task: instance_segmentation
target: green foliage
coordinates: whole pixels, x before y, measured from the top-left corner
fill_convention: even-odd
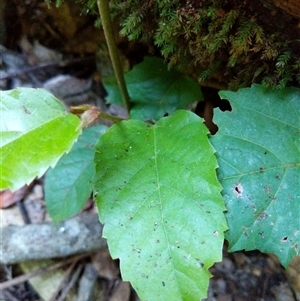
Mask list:
[[[95,172],[94,157],[94,145],[101,135],[106,130],[106,126],[94,126],[84,131],[72,148],[70,152],[63,155],[53,169],[49,169],[46,175],[45,186],[45,197],[47,206],[47,210],[54,222],[58,222],[64,220],[81,211],[92,191],[92,185],[91,181]]]
[[[130,117],[134,119],[145,120],[158,120],[167,114],[171,114],[178,109],[185,109],[191,102],[199,101],[203,99],[200,88],[195,82],[175,70],[168,70],[167,66],[161,59],[153,57],[146,57],[142,63],[135,66],[132,70],[125,74],[125,79],[132,106],[130,113]],[[115,77],[104,78],[104,85],[108,93],[108,102],[122,105],[122,99]]]
[[[113,126],[102,136],[96,146],[96,171],[94,182],[100,219],[104,226],[103,235],[107,238],[111,256],[120,259],[123,280],[130,280],[142,300],[182,300],[191,301],[206,297],[208,282],[210,275],[207,270],[215,261],[220,261],[226,224],[223,213],[224,207],[220,192],[222,188],[217,181],[215,169],[217,165],[213,149],[208,141],[207,130],[199,117],[188,111],[178,111],[171,116],[161,119],[153,126],[134,120],[124,121]]]
[[[0,109],[1,113],[0,128],[0,156],[1,174],[0,189],[8,188],[15,190],[19,188],[25,184],[29,184],[36,176],[41,177],[50,166],[54,166],[60,157],[71,148],[81,131],[80,124],[80,119],[73,115],[67,113],[63,104],[50,93],[42,89],[18,88],[18,89],[7,91],[1,91],[0,98]]]
[[[225,235],[231,251],[245,249],[250,250],[255,249],[276,254],[284,266],[288,265],[293,256],[299,255],[300,234],[299,221],[299,153],[300,145],[299,134],[300,90],[296,88],[273,90],[256,85],[236,92],[224,91],[220,92],[221,97],[229,99],[233,109],[231,113],[215,112],[219,133],[209,138],[200,118],[188,111],[179,110],[151,125],[139,120],[123,121],[113,126],[102,135],[104,128],[95,127],[84,131],[75,145],[71,148],[81,131],[82,123],[77,117],[67,113],[63,105],[47,91],[36,89],[18,89],[1,93],[0,111],[1,115],[0,140],[1,176],[0,181],[2,189],[8,187],[16,188],[41,175],[61,158],[56,167],[49,170],[46,180],[46,202],[51,215],[56,222],[78,212],[84,204],[92,188],[97,193],[96,198],[100,219],[104,224],[104,234],[107,238],[112,257],[120,259],[122,275],[125,280],[130,280],[142,300],[198,300],[205,297],[210,276],[208,269],[213,263],[220,260],[226,225],[225,216],[229,227]],[[147,111],[147,119],[155,120],[166,112],[171,113],[181,106],[182,93],[191,88],[189,80],[170,98],[165,97],[174,86],[174,80],[169,81],[167,71],[149,60],[146,69],[136,67],[128,78],[128,84],[134,104],[150,103],[148,95],[160,95],[156,98],[161,100]],[[281,53],[277,68],[281,68],[290,61],[290,53]],[[59,179],[55,184],[51,183],[54,178]],[[225,200],[227,212],[223,213]],[[71,149],[68,155],[61,156]]]
[[[231,251],[257,249],[277,255],[283,265],[287,266],[293,257],[299,254],[300,235],[299,220],[299,170],[299,135],[300,89],[283,87],[289,83],[299,80],[300,57],[298,53],[299,39],[284,41],[279,30],[267,36],[259,11],[259,3],[245,2],[233,6],[230,1],[161,1],[111,0],[111,8],[123,27],[122,32],[130,38],[154,43],[171,64],[185,68],[185,72],[195,72],[200,80],[230,78],[231,85],[236,88],[257,80],[282,90],[270,90],[258,85],[237,92],[221,91],[221,97],[231,100],[232,113],[215,114],[220,131],[211,140],[213,148],[201,119],[189,111],[177,110],[202,97],[197,86],[174,70],[170,72],[161,60],[148,58],[125,76],[132,102],[131,118],[157,121],[153,126],[138,120],[121,121],[102,134],[106,128],[94,127],[84,131],[69,153],[65,155],[81,132],[82,123],[77,117],[67,113],[60,102],[45,90],[18,89],[1,93],[1,125],[0,129],[1,189],[8,187],[15,189],[41,175],[61,158],[56,167],[48,172],[45,189],[49,213],[56,222],[80,211],[93,188],[99,212],[112,257],[119,258],[123,279],[130,280],[142,300],[198,300],[206,296],[210,276],[208,269],[217,261],[221,260],[224,233],[227,229],[224,200],[227,208],[226,216],[229,228],[225,235]],[[119,102],[119,92],[112,79],[107,79],[106,84],[111,102]],[[80,0],[92,12],[96,0]],[[162,118],[166,113],[172,116]]]
[[[223,194],[227,209],[226,215],[229,226],[226,237],[230,244],[230,251],[257,249],[261,251],[276,254],[282,264],[287,267],[292,258],[299,254],[300,236],[299,226],[300,212],[300,165],[299,161],[300,139],[299,135],[300,89],[292,88],[286,88],[280,91],[266,89],[258,85],[254,85],[250,88],[242,89],[237,92],[221,91],[220,97],[230,100],[233,112],[216,112],[215,117],[220,131],[210,139],[216,150],[219,164],[218,176],[224,189]]]

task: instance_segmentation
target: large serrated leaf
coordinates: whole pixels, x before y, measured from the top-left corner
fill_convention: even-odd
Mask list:
[[[63,155],[54,168],[49,169],[46,175],[45,186],[45,196],[47,207],[47,211],[55,223],[66,219],[79,212],[83,207],[92,191],[92,185],[91,181],[95,172],[94,157],[94,145],[101,135],[107,128],[106,126],[98,125],[89,128],[83,131],[69,153]]]
[[[178,111],[171,116],[162,119],[154,125],[148,125],[140,121],[132,120],[122,122],[115,125],[102,135],[97,145],[95,154],[96,170],[94,185],[98,194],[96,198],[101,222],[105,224],[104,235],[108,240],[110,251],[113,258],[120,258],[123,280],[130,280],[142,300],[156,301],[175,300],[197,301],[206,296],[210,274],[207,269],[215,262],[221,260],[224,235],[226,224],[223,212],[225,208],[220,192],[221,188],[216,177],[217,164],[213,150],[207,138],[207,130],[198,116],[186,111]]]
[[[226,215],[229,227],[226,237],[230,244],[230,252],[243,249],[250,250],[257,249],[261,251],[276,254],[284,266],[288,265],[293,256],[299,254],[300,238],[300,170],[299,135],[300,89],[294,88],[288,88],[281,90],[269,90],[254,84],[251,88],[242,89],[237,92],[221,91],[220,97],[230,100],[232,107],[232,112],[215,112],[216,122],[219,126],[219,131],[211,140],[216,149],[219,163],[219,178],[224,188],[223,193],[228,211]]]
[[[185,109],[189,103],[203,100],[199,85],[195,82],[173,69],[169,71],[167,64],[161,59],[153,57],[146,57],[142,63],[135,66],[132,70],[125,74],[125,79],[132,106],[130,113],[131,118],[142,120],[158,120],[167,114],[171,114],[178,109]],[[122,98],[115,78],[112,77],[104,79],[104,85],[108,93],[108,102],[113,103],[122,104]]]
[[[8,91],[1,91],[0,104],[1,119],[0,124],[0,156],[1,174],[0,189],[10,188],[14,190],[29,182],[37,176],[42,176],[49,166],[54,166],[63,153],[69,150],[80,133],[80,119],[73,115],[67,113],[62,103],[47,91],[41,89],[21,88]]]

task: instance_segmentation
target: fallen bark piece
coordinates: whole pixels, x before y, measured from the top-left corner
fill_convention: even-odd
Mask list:
[[[75,254],[94,251],[107,246],[106,239],[102,238],[102,226],[99,221],[97,214],[87,214],[85,213],[60,223],[56,225],[52,223],[32,224],[21,226],[8,226],[2,229],[2,238],[0,241],[0,248],[1,252],[0,261],[1,264],[13,264],[30,260],[36,260],[70,256]]]

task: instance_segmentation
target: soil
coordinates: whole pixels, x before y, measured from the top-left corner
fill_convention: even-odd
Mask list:
[[[100,76],[97,71],[94,53],[94,38],[89,45],[80,45],[81,37],[71,33],[66,37],[72,41],[72,48],[77,50],[72,54],[71,47],[62,43],[63,33],[43,25],[41,30],[37,36],[38,43],[33,41],[34,33],[38,32],[38,22],[48,22],[54,16],[44,15],[45,7],[37,1],[27,1],[23,4],[19,4],[16,11],[12,12],[12,1],[6,3],[5,17],[7,29],[5,33],[6,37],[1,38],[7,48],[2,50],[1,56],[3,64],[1,71],[0,89],[5,90],[14,88],[18,86],[42,87],[52,79],[59,81],[57,77],[62,75],[67,76],[66,80],[74,79],[76,88],[81,81],[82,87],[77,93],[67,92],[63,97],[67,106],[73,103],[80,101],[84,98],[86,102],[93,103],[101,106],[105,106],[102,99],[105,92],[100,80]],[[263,254],[257,251],[228,253],[224,246],[224,256],[222,262],[216,264],[211,268],[212,278],[210,284],[207,301],[298,301],[296,294],[286,276],[285,271],[274,256]],[[103,273],[103,269],[96,273],[96,285],[101,288],[103,295],[92,300],[129,300],[133,301],[138,299],[132,288],[129,293],[119,293],[118,297],[113,297],[119,287],[123,289],[121,279],[109,276],[113,273],[119,277],[119,270],[115,271],[115,266],[119,263],[115,262],[107,268],[109,272]],[[1,291],[0,300],[15,301],[37,301],[42,299],[27,280],[26,282]],[[6,265],[0,267],[0,283],[16,277],[24,273],[17,265]],[[87,267],[92,261],[92,256],[76,263],[72,270],[76,272],[76,266]],[[16,29],[15,25],[12,21],[17,11],[27,20],[18,20],[21,30]],[[58,38],[60,49],[53,49],[37,47],[43,45],[55,45]],[[34,10],[33,27],[29,26],[28,10]],[[90,28],[91,21],[86,19],[86,23],[82,24],[79,31],[88,28],[93,32]],[[21,205],[24,201],[24,197],[17,201],[19,207],[24,209]],[[25,206],[25,214],[29,215],[33,212]],[[113,261],[101,258],[106,264]],[[74,283],[74,288],[78,288],[79,280]],[[55,300],[63,300],[59,294]],[[54,52],[58,50],[65,50],[65,52]],[[76,32],[78,23],[74,24]],[[110,108],[117,111],[119,108]],[[47,58],[43,57],[42,51]],[[31,36],[29,40],[27,33]],[[71,82],[71,87],[75,85]],[[66,85],[65,83],[58,86]]]

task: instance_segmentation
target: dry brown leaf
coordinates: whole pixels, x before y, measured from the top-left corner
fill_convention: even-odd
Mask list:
[[[26,185],[17,190],[18,191],[13,192],[9,189],[2,191],[0,191],[0,208],[2,209],[7,208],[13,205],[17,202],[24,198],[25,194],[26,195],[28,187],[27,185]]]
[[[285,273],[289,281],[289,283],[292,287],[293,288],[295,293],[299,299],[300,301],[300,256],[295,256],[291,262]]]
[[[118,266],[114,260],[111,257],[107,249],[103,249],[98,252],[94,255],[92,257],[92,261],[95,269],[96,269],[100,276],[108,279],[111,280],[119,279],[120,278],[119,274],[120,274]]]
[[[128,282],[124,282],[122,281],[116,289],[112,296],[109,300],[110,301],[128,301],[130,297],[130,291],[131,291],[130,287],[130,283]]]

